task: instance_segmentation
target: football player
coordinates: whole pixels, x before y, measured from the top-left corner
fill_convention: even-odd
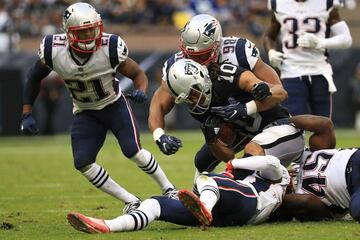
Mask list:
[[[279,157],[282,162],[286,158],[291,161],[299,157],[304,145],[302,133],[288,123],[288,113],[279,106],[273,107],[278,103],[284,100],[287,96],[275,71],[261,60],[258,50],[250,40],[234,37],[222,37],[222,32],[220,24],[214,17],[204,14],[193,16],[181,32],[181,52],[175,54],[166,61],[163,68],[163,80],[161,86],[155,93],[151,101],[149,117],[149,127],[153,134],[154,139],[162,152],[169,155],[176,153],[181,146],[181,141],[175,137],[165,134],[164,128],[165,124],[164,117],[173,107],[176,102],[190,103],[189,89],[195,87],[204,97],[204,101],[198,98],[189,109],[191,115],[204,124],[209,115],[218,115],[227,121],[236,123],[244,132],[232,145],[235,151],[240,151],[246,144],[245,151],[250,155],[269,154]],[[226,161],[232,159],[234,155],[224,157],[224,154],[213,155],[208,144],[204,144],[195,157],[196,168],[200,171],[211,171],[221,159]],[[208,66],[215,75],[210,83],[204,69],[202,77],[198,72],[200,64]],[[188,64],[182,59],[192,59],[194,63]],[[259,136],[248,144],[249,140],[255,135]],[[184,61],[177,67],[173,66],[179,61]],[[217,78],[215,74],[219,72],[221,76]],[[174,72],[181,75],[175,78]],[[172,85],[177,86],[176,90],[172,89]],[[245,78],[239,83],[239,77]],[[251,138],[245,138],[248,133]],[[202,101],[197,104],[197,100]],[[194,70],[192,66],[196,66]]]
[[[111,178],[106,170],[96,163],[96,157],[105,140],[107,130],[111,131],[117,139],[124,155],[136,163],[138,167],[151,176],[159,185],[165,195],[176,197],[176,191],[172,183],[168,179],[152,154],[141,147],[137,123],[131,109],[130,105],[119,87],[118,81],[115,77],[116,71],[133,80],[135,89],[131,96],[135,103],[141,103],[147,100],[146,92],[148,85],[148,80],[144,72],[137,63],[128,57],[128,49],[125,42],[118,36],[103,32],[103,23],[101,17],[93,7],[86,3],[75,3],[66,9],[63,18],[63,26],[66,33],[45,36],[40,46],[39,53],[39,60],[35,63],[30,72],[25,86],[21,130],[31,135],[39,132],[32,114],[32,106],[38,93],[41,80],[47,76],[52,70],[58,73],[63,79],[72,97],[74,118],[71,131],[71,141],[75,168],[96,187],[105,192],[126,203],[124,210],[128,212],[139,206],[140,200],[120,186]]]
[[[190,59],[181,59],[174,63],[170,68],[168,73],[167,88],[175,100],[175,103],[187,105],[192,116],[201,123],[201,128],[205,136],[206,144],[200,151],[204,158],[200,158],[198,154],[195,164],[198,171],[212,171],[220,161],[227,161],[233,159],[235,154],[244,148],[245,156],[258,155],[273,155],[278,157],[282,162],[286,166],[300,157],[304,147],[304,140],[302,132],[290,124],[289,115],[278,103],[286,96],[280,84],[269,86],[257,78],[250,70],[229,64],[222,64],[212,78],[204,66]],[[221,130],[223,122],[231,123],[232,129],[236,134],[233,142],[225,144],[217,138],[217,132]],[[206,156],[204,150],[210,150]]]
[[[333,71],[328,59],[328,53],[327,49],[342,49],[349,48],[352,44],[352,38],[346,22],[341,20],[338,10],[340,4],[339,0],[268,0],[268,7],[272,11],[271,22],[264,36],[264,47],[268,54],[269,60],[271,65],[279,69],[281,73],[281,77],[284,87],[288,93],[289,97],[283,104],[289,111],[291,115],[310,114],[331,117],[332,113],[332,95],[336,90],[332,75]],[[278,36],[281,36],[282,51],[276,48],[276,41]]]
[[[299,170],[294,186],[295,190],[295,194],[287,194],[284,198],[283,204],[278,213],[279,215],[286,213],[285,219],[294,217],[302,221],[309,220],[337,219],[343,217],[348,211],[355,220],[360,221],[360,148],[335,149],[335,135],[332,128],[332,123],[330,119],[322,117],[305,115],[294,117],[292,121],[297,126],[315,133],[310,138],[310,147],[312,147],[312,151],[306,149],[302,157]]]
[[[231,175],[223,174],[209,174],[204,172],[197,178],[195,183],[196,187],[201,194],[199,196],[187,190],[180,190],[178,194],[179,200],[170,199],[162,196],[156,196],[142,202],[139,208],[131,213],[120,216],[111,220],[105,220],[88,217],[80,213],[72,212],[67,215],[68,222],[77,230],[89,233],[103,233],[140,230],[144,228],[150,223],[156,220],[164,221],[182,225],[193,226],[201,225],[222,227],[229,226],[240,226],[246,224],[258,224],[267,220],[270,214],[280,205],[288,183],[290,178],[286,168],[281,165],[278,158],[271,156],[255,156],[244,159],[236,159],[232,161],[233,168],[239,169],[251,169],[258,172],[251,175],[242,181],[234,180]]]

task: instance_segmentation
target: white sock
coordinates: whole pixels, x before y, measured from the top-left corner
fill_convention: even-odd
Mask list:
[[[169,188],[173,188],[174,187],[168,179],[167,177],[152,154],[148,151],[144,149],[141,149],[135,156],[131,158],[138,166],[141,169],[152,177],[158,184],[162,190],[163,192]]]
[[[211,211],[219,199],[220,197],[218,186],[214,179],[211,178],[205,175],[200,175],[196,180],[196,182],[197,188],[200,194],[200,201]]]
[[[142,202],[139,208],[129,214],[123,215],[111,220],[105,220],[105,223],[109,228],[112,232],[123,231],[131,231],[140,230],[145,227],[151,222],[159,218],[161,211],[160,205],[158,201],[154,199],[147,199]]]
[[[132,194],[127,191],[115,182],[109,175],[107,171],[96,163],[93,163],[88,170],[82,173],[92,184],[104,192],[105,192],[114,197],[124,202],[130,202],[138,200],[138,198]]]

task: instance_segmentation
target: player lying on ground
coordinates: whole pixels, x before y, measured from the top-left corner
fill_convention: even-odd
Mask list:
[[[141,230],[154,220],[160,220],[182,225],[195,226],[199,225],[214,226],[231,226],[249,224],[257,224],[266,221],[271,213],[280,205],[288,183],[289,183],[289,175],[287,171],[280,163],[278,158],[269,155],[267,156],[255,156],[244,159],[236,159],[231,162],[233,167],[239,169],[248,169],[257,171],[258,172],[248,176],[242,181],[233,179],[233,176],[225,174],[210,174],[205,172],[196,179],[195,186],[200,195],[199,197],[194,193],[187,190],[180,190],[178,194],[180,200],[171,199],[161,196],[156,196],[142,202],[139,208],[129,214],[125,214],[111,220],[105,220],[88,217],[79,213],[72,212],[68,214],[67,218],[70,224],[77,230],[89,233],[103,233],[123,231],[130,231]]]
[[[333,131],[331,120],[327,118],[311,116],[301,116],[293,118],[296,125],[304,129],[314,132],[314,135],[310,139],[310,145],[313,151],[307,150],[304,151],[296,181],[295,190],[295,194],[288,194],[284,197],[283,204],[277,213],[288,219],[294,217],[300,221],[311,220],[336,219],[343,217],[348,211],[355,220],[360,221],[360,152],[359,148],[340,149],[332,149],[335,145],[335,135]]]

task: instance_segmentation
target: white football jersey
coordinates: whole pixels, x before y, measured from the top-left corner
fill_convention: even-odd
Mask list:
[[[256,194],[257,192],[257,211],[255,215],[249,220],[248,224],[258,224],[264,222],[269,218],[270,214],[276,210],[280,206],[287,187],[290,182],[290,178],[289,174],[287,170],[284,166],[280,165],[282,173],[282,179],[280,183],[269,183],[269,181],[263,179],[256,174],[251,175],[247,177],[242,181],[238,181],[251,187]]]
[[[69,49],[69,46],[66,34],[61,34],[49,35],[45,37],[40,45],[39,54],[41,61],[57,73],[64,81],[67,88],[71,94],[74,106],[73,111],[75,113],[85,110],[98,110],[117,100],[121,94],[121,90],[118,85],[118,81],[115,77],[116,69],[121,62],[125,61],[128,55],[128,50],[124,41],[119,36],[103,33],[101,47],[95,52],[93,52],[89,59],[83,63],[80,63]]]
[[[359,149],[327,149],[325,150],[320,150],[313,152],[306,150],[301,160],[300,169],[297,178],[297,186],[295,192],[300,194],[305,193],[309,193],[318,197],[322,202],[328,206],[333,205],[346,209],[349,207],[350,200],[350,196],[348,192],[345,176],[345,171],[349,160],[354,152]]]
[[[220,63],[225,62],[230,63],[234,65],[243,67],[249,70],[252,70],[260,56],[259,51],[255,46],[256,45],[249,40],[235,37],[223,37],[220,44],[219,49],[219,58],[218,62]],[[184,58],[183,52],[178,52],[169,58],[164,64],[162,74],[162,79],[167,82],[168,77],[167,77],[170,67],[177,61]]]
[[[321,38],[326,38],[329,34],[328,21],[330,13],[333,9],[340,6],[339,0],[307,0],[303,2],[298,2],[294,0],[268,0],[268,8],[272,10],[277,20],[281,24],[280,34],[282,46],[282,50],[284,54],[284,60],[280,68],[282,78],[291,78],[306,75],[317,75],[322,74],[330,81],[332,81],[332,70],[331,66],[328,62],[327,52],[326,49],[316,49],[302,48],[297,45],[298,38],[305,32],[312,33]]]

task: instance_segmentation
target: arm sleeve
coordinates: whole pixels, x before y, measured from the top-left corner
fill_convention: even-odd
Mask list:
[[[49,74],[52,70],[50,69],[42,63],[40,59],[32,66],[32,67],[29,71],[27,76],[27,80],[25,84],[23,95],[23,104],[28,104],[33,105],[34,102],[40,90],[40,86],[41,82],[42,79],[49,75]]]
[[[345,49],[351,47],[352,43],[352,37],[349,29],[348,26],[345,21],[341,21],[331,26],[330,29],[333,36],[333,37],[325,39],[325,45],[327,48],[338,49]]]
[[[238,159],[236,159],[232,160],[232,164],[234,169],[244,169],[258,171],[260,174],[260,176],[272,181],[276,181],[282,178],[283,173],[282,172],[283,169],[279,159],[275,157],[270,155],[265,155],[267,156],[254,156]]]

